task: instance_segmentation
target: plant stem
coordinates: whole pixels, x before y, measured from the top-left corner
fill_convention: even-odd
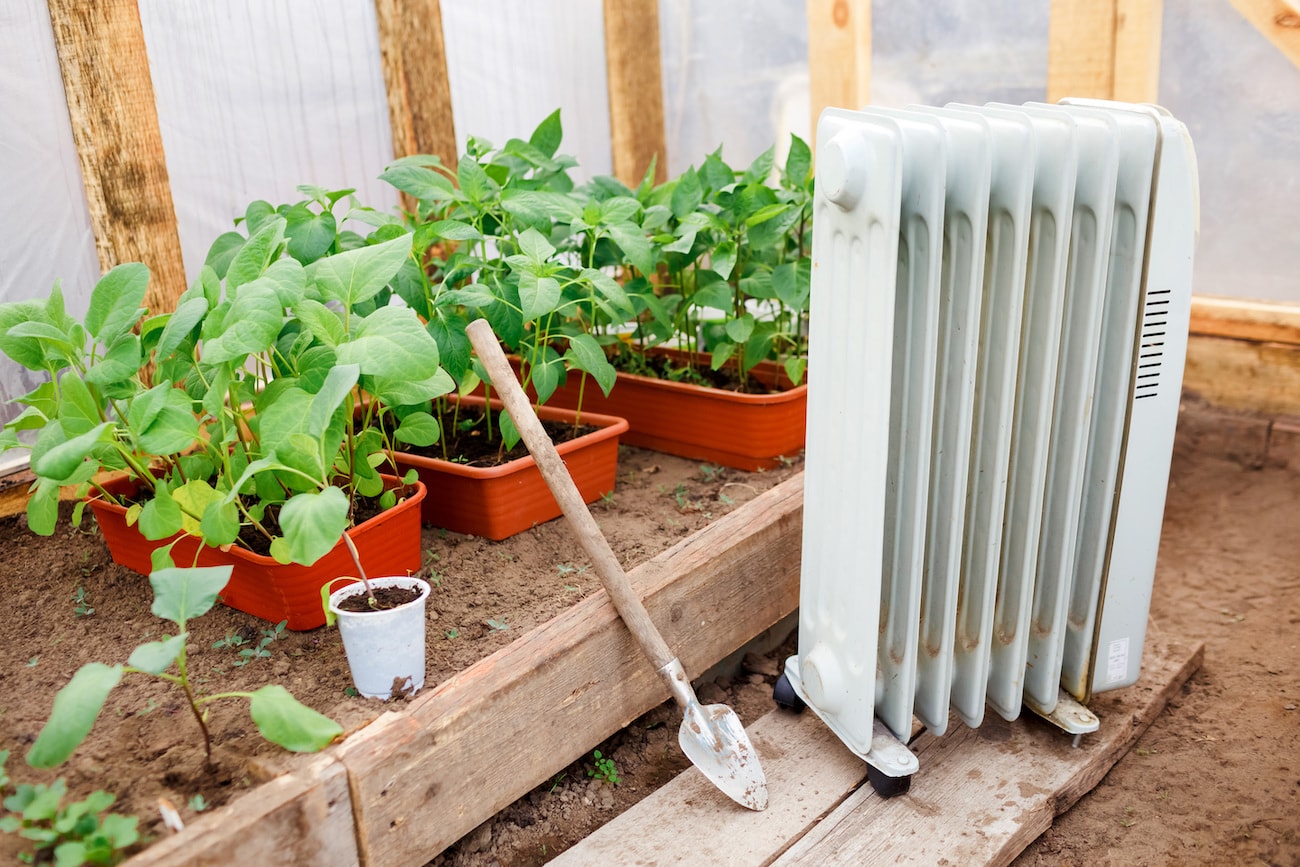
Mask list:
[[[348,548],[359,576],[365,587],[369,604],[373,607],[376,603],[373,591],[367,576],[359,558],[359,553],[351,537],[345,532],[343,535],[343,540]]]

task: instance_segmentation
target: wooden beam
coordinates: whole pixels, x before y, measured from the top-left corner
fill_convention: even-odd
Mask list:
[[[1274,415],[1300,416],[1300,346],[1286,343],[1265,343],[1193,334],[1189,340],[1182,388],[1213,405]]]
[[[657,158],[654,181],[661,182],[667,178],[667,156],[663,101],[658,0],[604,0],[603,8],[613,170],[616,177],[634,189],[639,185],[653,159]]]
[[[141,261],[149,267],[153,275],[145,302],[153,312],[169,312],[187,284],[142,27],[136,0],[104,0],[92,4],[75,0],[48,0],[48,6],[101,269],[106,270],[125,261]]]
[[[1158,103],[1163,7],[1163,0],[1117,0],[1115,50],[1112,98],[1120,101]]]
[[[378,29],[381,60],[387,92],[395,158],[418,154],[438,155],[446,166],[455,168],[458,154],[439,0],[374,0]]]
[[[1055,102],[1064,97],[1077,97],[1109,99],[1113,97],[1115,86],[1116,29],[1117,12],[1114,0],[1052,0],[1049,25],[1049,45],[1047,87],[1047,101]]]
[[[542,783],[605,738],[669,697],[602,590],[482,661],[416,698],[402,714],[388,714],[337,747],[337,756],[348,768],[357,815],[357,833],[364,864],[421,865],[517,798]],[[772,489],[632,571],[631,578],[649,612],[692,678],[796,609],[801,545],[803,479],[801,474]]]
[[[1194,296],[1192,300],[1190,330],[1192,334],[1219,337],[1227,337],[1258,342],[1274,342],[1300,346],[1300,305],[1200,296]]]
[[[294,771],[257,787],[253,791],[191,823],[183,833],[170,836],[128,860],[125,867],[222,867],[232,864],[308,864],[320,867],[350,867],[358,862],[348,781],[344,767],[332,758],[316,756]]]
[[[1230,0],[1234,8],[1253,26],[1295,65],[1300,68],[1300,9],[1284,0]]]
[[[815,131],[820,113],[827,107],[856,109],[869,105],[872,52],[870,0],[807,0],[810,87],[811,129]]]

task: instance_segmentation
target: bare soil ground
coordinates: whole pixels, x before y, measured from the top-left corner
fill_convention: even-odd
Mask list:
[[[1204,667],[1115,769],[1018,859],[1017,865],[1300,863],[1300,469],[1300,427],[1229,415],[1189,403],[1180,422],[1150,627],[1151,635],[1207,643]],[[147,583],[110,561],[92,525],[45,540],[29,533],[20,518],[1,521],[0,583],[10,604],[0,623],[0,747],[13,753],[6,767],[16,782],[49,781],[62,774],[74,792],[102,788],[118,793],[122,811],[139,815],[146,834],[162,836],[157,799],[168,798],[186,819],[196,815],[196,795],[217,806],[287,765],[287,755],[259,741],[244,706],[236,700],[213,705],[216,770],[205,768],[197,729],[173,689],[138,677],[113,693],[96,730],[69,763],[55,772],[36,772],[20,758],[47,716],[54,692],[86,661],[122,662],[138,641],[159,639],[165,624],[150,614]],[[600,586],[559,520],[501,543],[425,529],[424,541],[435,589],[429,621],[429,685],[489,654]],[[666,704],[598,747],[620,780],[602,781],[593,757],[574,764],[470,834],[430,864],[472,866],[542,864],[687,767],[676,746],[676,711]],[[757,475],[722,470],[638,449],[623,450],[616,495],[593,510],[624,566],[638,563],[796,471],[797,465]],[[191,668],[210,692],[282,683],[300,699],[354,729],[375,716],[381,705],[345,695],[351,682],[336,632],[287,633],[265,645],[269,655],[238,666],[239,650],[211,645],[241,633],[255,649],[272,625],[221,607],[192,624]],[[750,655],[744,666],[700,687],[702,699],[729,703],[747,723],[771,710],[771,686],[788,647]],[[17,840],[0,836],[0,858],[21,851]]]

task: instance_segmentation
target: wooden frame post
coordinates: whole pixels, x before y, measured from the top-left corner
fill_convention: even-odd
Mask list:
[[[1053,0],[1049,27],[1048,102],[1055,102],[1064,97],[1085,97],[1137,102],[1157,102],[1158,94],[1163,0]]]
[[[870,100],[870,77],[872,53],[871,28],[871,0],[807,0],[811,125],[814,136],[820,112],[828,106],[855,109],[866,106]]]
[[[386,87],[395,158],[418,154],[438,155],[444,164],[455,169],[458,154],[439,0],[374,0],[381,60]]]
[[[667,156],[664,117],[659,27],[658,0],[603,0],[606,61],[608,84],[613,174],[632,189],[639,185],[652,160],[656,158],[655,182],[663,182],[667,176]]]
[[[136,0],[101,0],[92,4],[73,0],[47,0],[100,266],[104,270],[127,261],[142,261],[153,275],[145,302],[152,312],[169,312],[187,285],[143,32]]]
[[[1300,9],[1293,3],[1288,4],[1285,0],[1230,0],[1233,7],[1253,26],[1295,65],[1300,68]]]

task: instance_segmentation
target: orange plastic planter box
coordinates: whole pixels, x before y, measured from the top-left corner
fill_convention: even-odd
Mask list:
[[[226,551],[203,545],[199,538],[182,534],[161,541],[150,541],[126,523],[126,508],[95,496],[87,502],[94,513],[114,562],[145,575],[152,571],[150,554],[180,536],[172,550],[173,561],[179,565],[214,566],[232,564],[232,577],[219,596],[224,604],[276,624],[285,619],[290,630],[306,630],[324,625],[320,589],[335,577],[355,574],[355,566],[343,541],[312,566],[279,563],[275,559],[234,547]],[[417,483],[414,493],[390,509],[348,530],[368,576],[405,576],[421,569],[420,506],[426,495],[425,486]],[[106,486],[111,493],[133,495],[137,487],[125,477]],[[384,477],[390,487],[400,484],[398,478]]]
[[[413,467],[428,490],[422,509],[422,519],[425,524],[500,541],[562,514],[531,455],[494,467],[476,467],[404,452],[394,452],[395,463],[402,472]],[[585,501],[591,503],[615,488],[619,439],[628,429],[628,422],[623,419],[583,410],[580,422],[599,429],[556,446]],[[546,405],[535,408],[541,420],[574,422],[574,411]],[[470,396],[459,399],[463,405],[482,407],[484,399]],[[492,406],[499,412],[502,404],[492,400]]]
[[[807,394],[806,384],[767,394],[747,394],[619,372],[616,383],[607,398],[591,380],[587,382],[582,403],[584,410],[627,418],[629,429],[622,439],[627,444],[749,471],[774,468],[782,457],[797,455],[805,445]],[[578,395],[577,377],[571,374],[568,383],[547,402],[550,406],[576,407]],[[763,361],[752,372],[769,386],[788,381],[778,365]],[[683,359],[686,354],[671,350],[653,350]]]

